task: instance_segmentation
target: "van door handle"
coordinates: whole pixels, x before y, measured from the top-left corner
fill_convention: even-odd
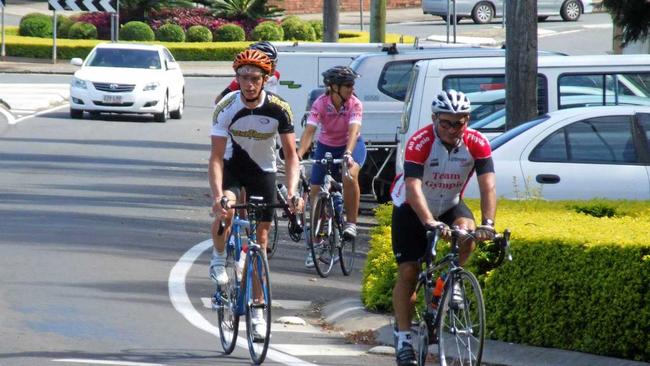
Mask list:
[[[558,175],[550,174],[540,174],[536,176],[536,181],[541,184],[555,184],[560,182],[560,178]]]

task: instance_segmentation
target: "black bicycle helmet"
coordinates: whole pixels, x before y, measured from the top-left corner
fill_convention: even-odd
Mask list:
[[[278,53],[276,47],[271,43],[267,41],[261,41],[251,45],[249,48],[252,49],[258,50],[264,53],[270,58],[272,62],[276,63],[277,61]]]
[[[348,83],[354,83],[355,79],[361,76],[349,67],[345,66],[335,66],[322,73],[323,78],[323,82],[326,86],[333,85],[340,85]]]

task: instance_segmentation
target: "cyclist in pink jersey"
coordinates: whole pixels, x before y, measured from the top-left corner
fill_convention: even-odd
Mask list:
[[[301,158],[310,148],[317,128],[321,127],[318,137],[314,154],[314,159],[322,159],[326,152],[331,152],[334,158],[345,158],[349,174],[349,178],[342,179],[344,190],[344,204],[346,215],[346,224],[343,234],[350,237],[356,237],[357,233],[356,227],[360,198],[360,191],[358,181],[359,172],[366,159],[366,150],[364,142],[360,134],[363,110],[361,102],[353,95],[355,79],[360,76],[350,68],[343,66],[336,66],[322,73],[327,92],[320,96],[313,104],[305,128],[301,137],[298,154]],[[311,197],[313,202],[324,181],[325,167],[320,164],[314,164],[311,176]],[[308,252],[305,264],[308,268],[313,266],[312,257]]]

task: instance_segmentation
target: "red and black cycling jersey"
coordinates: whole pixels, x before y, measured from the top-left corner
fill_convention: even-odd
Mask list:
[[[427,201],[428,206],[434,216],[437,217],[459,203],[464,189],[474,171],[479,175],[489,172],[494,172],[489,141],[483,134],[470,128],[466,128],[457,146],[450,148],[443,143],[436,133],[432,124],[417,131],[408,141],[405,148],[404,165],[404,172],[396,177],[391,192],[394,205],[399,207],[406,202],[405,177],[414,177],[422,180],[422,190]]]

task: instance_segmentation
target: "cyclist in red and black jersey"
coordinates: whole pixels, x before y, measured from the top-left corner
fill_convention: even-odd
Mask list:
[[[427,244],[426,232],[440,226],[444,228],[454,225],[466,230],[474,230],[478,241],[493,238],[496,207],[495,174],[488,139],[479,132],[467,127],[469,121],[470,101],[461,91],[449,90],[440,93],[432,102],[432,123],[416,132],[407,142],[404,159],[404,173],[397,177],[392,189],[393,206],[392,225],[392,240],[393,250],[398,266],[398,277],[393,292],[393,303],[397,327],[396,336],[397,340],[396,359],[399,366],[417,364],[410,338],[411,316],[415,300],[415,287],[419,269],[416,262],[424,255]],[[473,215],[462,199],[462,193],[474,170],[477,175],[481,197],[482,223],[477,229]],[[474,248],[474,242],[466,240],[460,248],[460,264],[465,263]],[[443,229],[443,237],[448,236],[450,231]]]

